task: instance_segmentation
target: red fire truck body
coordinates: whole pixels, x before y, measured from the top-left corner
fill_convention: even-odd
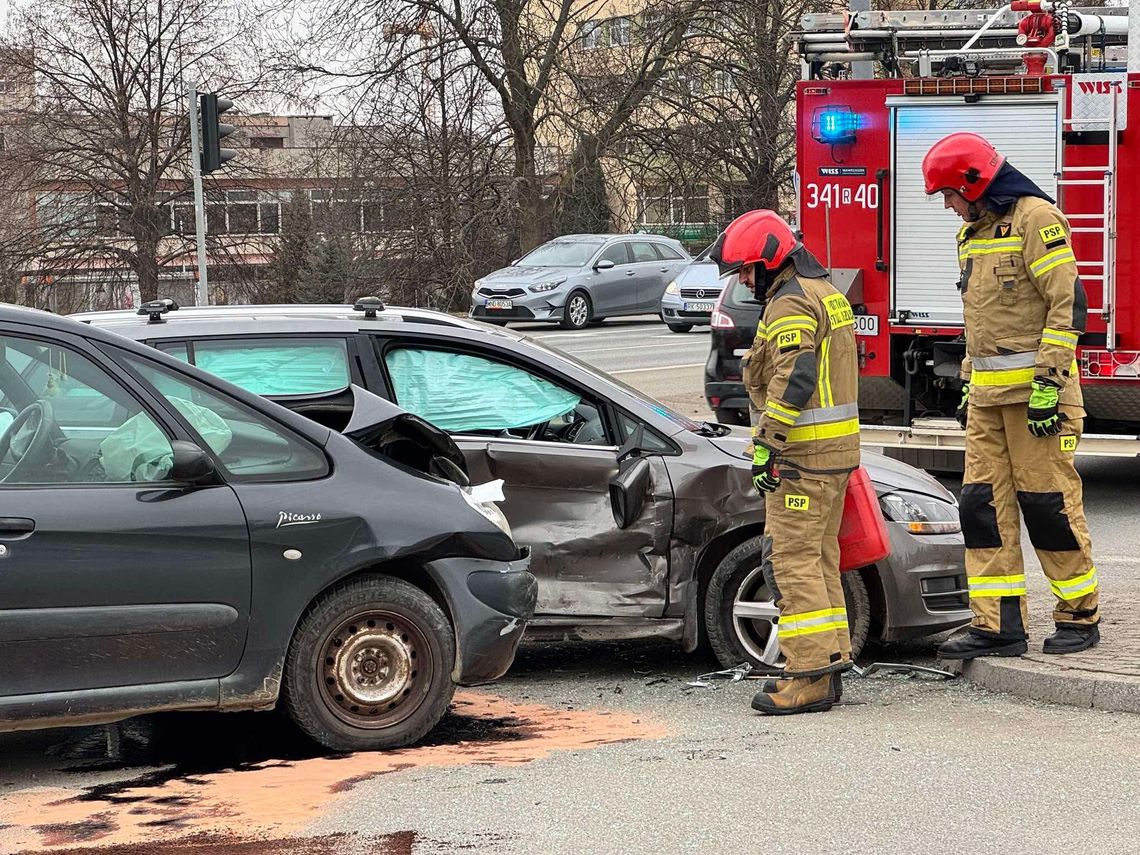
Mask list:
[[[1100,432],[1135,432],[1140,420],[1140,103],[1140,74],[1102,68],[1090,72],[1080,61],[1055,64],[1071,74],[1020,74],[1006,52],[1000,72],[987,71],[985,61],[998,50],[990,47],[967,73],[955,73],[962,65],[943,66],[937,74],[866,79],[813,75],[797,84],[797,187],[800,225],[806,245],[831,269],[836,286],[846,290],[858,317],[863,422],[909,426],[926,416],[951,414],[959,396],[958,368],[964,351],[956,235],[962,223],[938,195],[925,197],[920,161],[933,142],[956,130],[974,131],[987,137],[1010,161],[1056,199],[1069,220],[1079,273],[1088,296],[1088,328],[1080,340],[1078,358],[1088,414]]]

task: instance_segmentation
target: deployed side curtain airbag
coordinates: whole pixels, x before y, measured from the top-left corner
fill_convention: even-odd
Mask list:
[[[196,344],[194,361],[198,367],[258,395],[273,396],[320,394],[343,389],[349,385],[350,379],[346,349],[342,341],[307,341],[303,342],[282,342],[278,345],[253,344],[235,345],[230,343],[202,342]]]
[[[387,354],[385,360],[392,378],[397,403],[406,410],[449,432],[504,430],[538,425],[574,410],[580,401],[579,397],[521,369],[473,356],[428,350],[398,349]]]

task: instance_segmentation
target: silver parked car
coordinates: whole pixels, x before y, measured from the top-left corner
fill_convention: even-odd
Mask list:
[[[720,279],[718,266],[703,253],[680,272],[666,288],[660,304],[660,316],[672,332],[682,333],[690,331],[694,325],[709,324],[717,300],[727,281]]]
[[[680,243],[667,237],[652,235],[580,235],[567,235],[545,243],[517,261],[476,281],[472,298],[471,317],[502,325],[509,321],[558,321],[565,329],[579,329],[608,317],[657,313],[665,288],[691,259]]]

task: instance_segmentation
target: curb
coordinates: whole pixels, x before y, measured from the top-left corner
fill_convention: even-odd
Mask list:
[[[1016,658],[979,658],[965,662],[945,663],[948,669],[985,688],[1030,699],[1110,712],[1126,712],[1140,714],[1140,678],[1122,675],[1042,664],[1032,660]]]

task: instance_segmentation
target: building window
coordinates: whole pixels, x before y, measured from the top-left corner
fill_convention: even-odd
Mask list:
[[[207,233],[212,234],[254,235],[263,234],[277,234],[280,230],[280,211],[281,201],[276,194],[263,191],[245,190],[230,190],[220,198],[209,202],[206,206]],[[193,203],[189,201],[181,201],[171,208],[171,224],[173,232],[189,237],[195,233],[195,215]]]
[[[631,21],[629,17],[621,16],[609,19],[608,23],[609,37],[609,44],[612,46],[624,46],[630,44]]]
[[[250,137],[250,147],[262,149],[283,149],[285,141],[283,137]]]
[[[581,24],[579,30],[579,38],[581,49],[591,49],[599,47],[601,43],[602,28],[604,22],[600,21],[588,21]]]
[[[669,225],[685,223],[709,223],[708,189],[707,185],[699,184],[688,187],[675,188],[662,185],[647,185],[639,191],[639,213],[638,222],[642,225]]]

